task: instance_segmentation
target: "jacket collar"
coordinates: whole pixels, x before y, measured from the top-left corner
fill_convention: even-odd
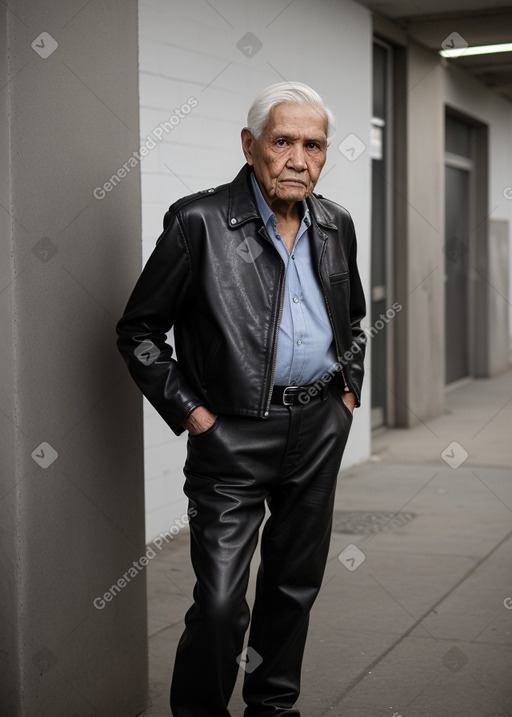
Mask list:
[[[251,166],[246,164],[232,182],[229,187],[228,227],[235,229],[249,220],[261,218],[259,213],[252,193],[250,180]],[[313,222],[323,227],[330,229],[337,229],[334,218],[320,200],[320,195],[311,194],[306,201],[313,218]]]
[[[251,169],[250,165],[246,164],[231,183],[229,187],[228,227],[235,229],[244,223],[252,219],[258,219],[260,216],[251,190],[250,181],[250,175]]]
[[[320,225],[325,228],[337,230],[338,228],[334,220],[334,216],[328,211],[324,204],[320,201],[323,197],[314,193],[312,193],[306,200],[311,213],[319,226]]]

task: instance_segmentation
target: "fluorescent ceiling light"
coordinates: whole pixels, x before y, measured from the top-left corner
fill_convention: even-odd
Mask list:
[[[512,43],[506,43],[502,44],[468,47],[458,47],[451,49],[444,49],[439,52],[444,57],[451,58],[455,58],[463,56],[490,54],[504,52],[512,52]]]

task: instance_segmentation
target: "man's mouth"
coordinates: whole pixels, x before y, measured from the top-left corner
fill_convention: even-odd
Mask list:
[[[293,185],[306,187],[307,186],[305,182],[301,180],[297,179],[283,179],[282,182],[284,183]]]

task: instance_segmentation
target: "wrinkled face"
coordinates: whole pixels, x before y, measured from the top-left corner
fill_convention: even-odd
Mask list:
[[[301,201],[310,195],[316,184],[326,160],[327,140],[327,117],[320,107],[285,102],[274,106],[270,112],[260,137],[257,141],[246,127],[242,132],[242,146],[247,162],[253,167],[264,197],[270,206],[277,200],[289,203]]]

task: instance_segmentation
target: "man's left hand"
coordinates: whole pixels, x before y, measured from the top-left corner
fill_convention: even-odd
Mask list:
[[[356,402],[356,397],[354,393],[352,392],[343,392],[341,395],[342,400],[348,408],[349,409],[351,413],[353,413]]]

